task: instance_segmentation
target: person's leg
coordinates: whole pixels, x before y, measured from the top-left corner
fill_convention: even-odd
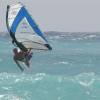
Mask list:
[[[18,61],[15,57],[13,58],[15,62],[20,69],[21,71],[25,71],[24,70],[18,62]]]
[[[25,58],[25,65],[26,63],[27,67],[30,67],[29,60],[28,62],[27,58]]]
[[[27,57],[27,58],[29,61],[32,57],[33,53],[30,53]]]
[[[25,56],[25,65],[26,63],[27,67],[30,67],[30,63],[29,62],[32,57],[32,54],[34,53],[30,53],[30,54]]]

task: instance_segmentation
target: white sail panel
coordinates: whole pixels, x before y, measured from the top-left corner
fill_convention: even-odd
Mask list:
[[[24,18],[20,23],[17,28],[15,35],[15,36],[17,40],[18,41],[22,43],[26,48],[42,49],[48,49],[42,44],[46,44],[46,42],[38,35],[37,35],[29,24],[26,18]]]
[[[8,18],[9,24],[8,22],[9,27],[11,27],[14,20],[22,6],[23,5],[19,3],[15,5],[11,5],[9,11]]]

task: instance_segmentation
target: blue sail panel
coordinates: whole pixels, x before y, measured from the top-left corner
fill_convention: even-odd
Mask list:
[[[14,33],[16,33],[17,28],[19,24],[24,17],[26,17],[27,20],[30,25],[37,35],[38,34],[40,36],[47,42],[47,41],[43,35],[43,34],[36,24],[35,22],[31,17],[27,11],[24,7],[22,7],[16,17],[11,27],[11,31]]]

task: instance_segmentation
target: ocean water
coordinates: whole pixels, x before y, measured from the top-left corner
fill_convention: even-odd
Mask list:
[[[11,44],[11,40],[8,38],[0,38],[0,100],[100,100],[100,37],[99,33],[60,33],[62,34],[55,33],[57,34],[47,36],[48,39],[53,49],[52,51],[42,52],[35,52],[31,61],[31,68],[29,69],[24,69],[26,70],[22,73],[18,67],[17,67],[12,58],[13,56],[12,49],[15,47]]]

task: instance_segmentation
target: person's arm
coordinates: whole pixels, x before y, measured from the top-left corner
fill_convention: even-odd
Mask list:
[[[15,62],[22,72],[23,70],[24,72],[24,70],[19,63],[15,58],[13,58]]]
[[[22,53],[26,56],[30,54],[31,50],[30,48],[27,52],[22,51]]]

